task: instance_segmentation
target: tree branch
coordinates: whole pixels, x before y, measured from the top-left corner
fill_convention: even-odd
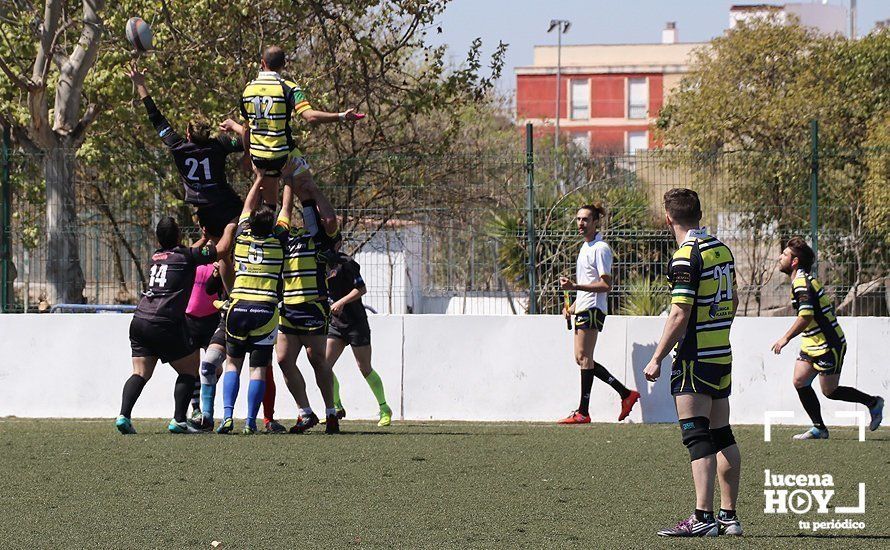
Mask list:
[[[24,79],[12,72],[12,71],[2,56],[0,56],[0,70],[10,78],[16,86],[26,92],[30,91],[34,84]]]
[[[105,109],[97,103],[93,103],[88,106],[83,116],[73,130],[72,135],[75,143],[75,147],[79,147],[82,144],[86,137],[86,131],[89,127],[98,117],[100,113]]]
[[[20,144],[31,153],[37,154],[41,152],[41,150],[28,135],[27,130],[20,125],[15,123],[9,118],[0,113],[0,126],[2,126],[10,128],[12,135],[16,142]]]
[[[87,75],[94,64],[96,59],[103,27],[98,13],[104,6],[104,0],[83,0],[83,29],[77,45],[66,63],[62,66],[55,99],[55,112],[54,131],[63,134],[70,134],[76,125],[80,106],[82,88]]]

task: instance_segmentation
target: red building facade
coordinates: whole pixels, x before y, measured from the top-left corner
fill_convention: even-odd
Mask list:
[[[660,112],[666,96],[688,70],[687,62],[690,52],[701,44],[634,44],[623,45],[563,46],[559,95],[560,131],[562,137],[591,152],[631,153],[655,147],[650,127]],[[535,66],[516,68],[516,116],[518,124],[533,123],[540,132],[552,133],[555,129],[556,103],[556,46],[536,46],[535,51]]]

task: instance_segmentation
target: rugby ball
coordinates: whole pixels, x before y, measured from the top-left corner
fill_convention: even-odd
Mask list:
[[[152,49],[152,32],[149,24],[139,17],[131,17],[126,24],[126,35],[127,39],[137,51],[143,52]]]

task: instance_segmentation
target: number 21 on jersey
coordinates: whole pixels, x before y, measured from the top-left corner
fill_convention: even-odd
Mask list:
[[[714,267],[714,279],[718,281],[718,286],[714,301],[716,302],[733,299],[733,264],[729,264],[719,265]]]

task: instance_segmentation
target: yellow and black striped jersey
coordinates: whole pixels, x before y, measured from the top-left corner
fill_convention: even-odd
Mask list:
[[[735,291],[734,272],[734,258],[728,247],[703,229],[689,231],[685,240],[674,254],[669,269],[672,291],[672,303],[692,305],[692,313],[685,333],[675,348],[676,359],[718,364],[731,364],[732,356],[729,338],[730,328],[735,314],[733,300]]]
[[[286,156],[290,150],[295,148],[289,123],[293,115],[298,115],[311,108],[302,90],[293,82],[282,78],[277,72],[261,71],[256,79],[252,81],[245,87],[241,100],[241,114],[247,120],[250,131],[250,154],[256,158],[274,159]]]
[[[302,228],[293,228],[289,231],[284,253],[283,284],[283,304],[288,305],[293,305],[321,300],[327,298],[327,290],[324,265],[317,260],[317,247],[310,233]]]
[[[279,221],[272,235],[260,238],[252,236],[248,223],[248,216],[242,216],[239,220],[239,226],[236,232],[234,254],[235,281],[230,296],[233,300],[238,299],[248,301],[279,303],[279,289],[284,261],[284,250],[287,240],[289,225]]]
[[[792,282],[792,302],[799,316],[810,317],[809,323],[802,334],[801,351],[813,357],[817,357],[824,354],[832,348],[839,349],[846,342],[844,333],[837,320],[834,308],[821,283],[810,274],[802,270],[798,270]]]

